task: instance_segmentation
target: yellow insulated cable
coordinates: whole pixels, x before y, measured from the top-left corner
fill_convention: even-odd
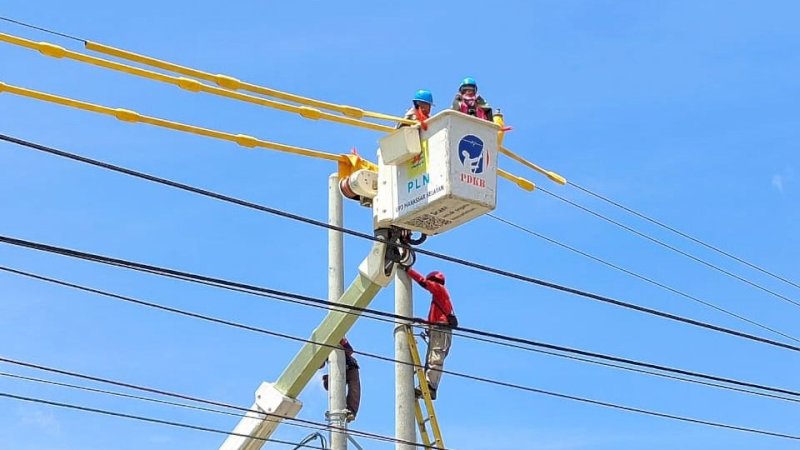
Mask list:
[[[502,169],[498,169],[497,174],[501,177],[506,179],[514,183],[519,187],[527,191],[535,191],[535,184],[525,178],[516,176]]]
[[[175,130],[233,142],[239,145],[250,148],[260,147],[300,155],[340,162],[342,157],[336,154],[261,140],[251,136],[224,132],[181,123],[144,115],[130,110],[118,108],[112,108],[72,99],[42,92],[19,87],[0,82],[0,93],[5,92],[84,110],[112,116],[122,121],[134,123],[138,122]]]
[[[45,55],[57,58],[66,58],[146,78],[171,84],[192,92],[201,91],[234,99],[296,113],[306,118],[314,120],[323,119],[383,132],[394,132],[393,127],[352,118],[366,116],[386,119],[416,125],[416,121],[365,111],[352,107],[323,102],[243,82],[225,75],[215,75],[89,41],[85,41],[87,49],[168,70],[190,76],[214,82],[225,89],[210,86],[193,79],[172,76],[68,50],[60,46],[44,42],[36,42],[0,32],[0,41],[36,50]],[[500,145],[499,151],[526,166],[543,174],[559,184],[566,184],[566,179],[557,173],[542,168]],[[282,99],[338,111],[352,117],[342,117],[312,108],[292,105],[236,92],[238,88]],[[501,170],[498,174],[526,190],[533,191],[534,185],[529,181]]]
[[[564,177],[552,171],[547,170],[531,162],[520,156],[508,149],[500,145],[499,151],[524,165],[546,176],[553,181],[560,184],[564,185],[568,182]]]
[[[112,116],[119,120],[134,123],[144,123],[165,128],[232,142],[248,148],[260,147],[298,155],[339,162],[348,165],[354,165],[356,169],[361,168],[376,171],[378,166],[368,161],[359,159],[354,163],[348,159],[353,155],[338,155],[321,151],[262,140],[248,135],[230,133],[143,115],[135,111],[119,108],[113,108],[11,85],[0,81],[0,93],[6,92],[30,98],[83,110]],[[533,183],[521,177],[516,176],[498,168],[498,175],[513,182],[523,189],[531,191],[535,188]]]
[[[315,120],[322,119],[383,132],[390,132],[395,129],[389,126],[337,115],[304,106],[297,106],[207,85],[194,79],[168,75],[68,50],[60,46],[44,42],[36,42],[6,34],[0,32],[0,41],[39,51],[44,55],[56,58],[67,58],[101,67],[171,84],[192,92],[205,92],[242,101],[256,104],[298,114],[305,118]]]
[[[359,119],[367,117],[413,125],[417,122],[400,117],[364,110],[360,108],[317,100],[242,81],[231,76],[220,74],[214,74],[183,66],[125,50],[90,41],[85,41],[85,48],[103,54],[196,78],[212,82],[223,88],[234,91],[243,90],[263,95],[297,103],[338,112],[352,118]]]

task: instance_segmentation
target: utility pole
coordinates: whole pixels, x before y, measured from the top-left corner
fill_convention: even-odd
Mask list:
[[[395,367],[396,393],[395,413],[396,427],[395,435],[398,440],[409,442],[416,442],[415,415],[414,372],[405,329],[411,323],[406,320],[396,319],[394,332],[395,348],[395,358],[398,362]],[[411,279],[405,271],[398,269],[395,273],[395,313],[400,316],[413,317],[412,286]],[[416,446],[399,442],[395,445],[396,450],[415,450]]]
[[[343,350],[332,350],[328,359],[329,376],[328,383],[329,404],[326,417],[330,426],[342,429],[346,428],[346,415],[344,411],[346,407],[346,358]],[[340,231],[328,229],[328,299],[333,302],[338,302],[344,290],[344,279],[343,268],[344,264],[343,235]],[[328,197],[329,201],[328,220],[329,225],[343,227],[343,213],[342,196],[340,192],[338,173],[332,173],[328,180]],[[346,432],[331,428],[330,433],[331,450],[347,450],[348,441]]]

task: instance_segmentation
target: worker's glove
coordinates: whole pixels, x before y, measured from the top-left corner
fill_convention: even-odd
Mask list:
[[[458,326],[458,320],[455,314],[450,314],[447,316],[448,324],[451,328],[457,328]]]

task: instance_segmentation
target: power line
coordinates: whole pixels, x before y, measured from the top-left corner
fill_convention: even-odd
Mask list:
[[[184,395],[110,380],[18,361],[1,358],[0,362],[8,363],[88,380],[121,386],[131,389],[148,392],[170,397],[190,400],[194,402],[216,406],[220,406],[241,412],[237,413],[210,408],[169,401],[119,392],[60,382],[4,372],[0,372],[0,376],[38,383],[74,389],[89,392],[132,399],[205,412],[238,417],[247,417],[247,413],[254,413],[269,417],[274,417],[286,420],[288,425],[307,429],[320,430],[337,430],[365,438],[380,441],[416,445],[415,443],[380,434],[368,432],[361,430],[338,427],[324,423],[273,414],[238,406]],[[420,443],[420,447],[429,448]]]
[[[497,275],[579,296],[585,298],[664,318],[763,343],[800,352],[800,347],[723,327],[641,306],[604,296],[504,270],[424,249],[414,249],[417,253]],[[203,189],[113,165],[16,138],[0,134],[0,139],[25,147],[52,154],[175,188],[256,210],[350,235],[375,242],[384,242],[369,234],[334,225],[278,209],[257,204]],[[0,241],[14,245],[23,246],[49,252],[68,252],[67,256],[80,257],[95,256],[88,254],[30,242],[3,236]],[[115,260],[106,264],[119,265],[121,260]],[[152,270],[143,265],[138,265],[145,271]],[[400,247],[411,248],[401,244]]]
[[[219,319],[179,310],[138,300],[129,300],[127,301],[133,301],[157,308],[178,312],[179,314],[188,315],[206,320],[262,333],[273,336],[281,337],[297,341],[314,343],[318,345],[325,345],[333,349],[336,345],[327,345],[323,343],[274,332],[233,322],[226,321]],[[451,375],[476,381],[537,393],[576,400],[603,406],[613,405],[606,402],[600,402],[593,400],[562,394],[490,379],[447,370],[443,372]],[[357,354],[389,362],[405,364],[409,363],[399,361],[386,357],[365,352],[357,351]],[[646,410],[641,410],[637,408],[632,408],[621,405],[615,405],[621,407],[619,409],[647,414]],[[763,394],[750,391],[749,392],[790,401],[795,401],[797,400],[770,394]],[[733,390],[744,392],[748,392],[746,389],[733,388]],[[7,362],[14,362],[5,358],[0,358],[0,361]],[[657,413],[656,416],[663,417],[669,416],[662,413]],[[117,297],[122,297],[115,294],[106,293],[106,295]],[[702,382],[700,384],[714,385],[715,384]],[[28,363],[23,365],[31,367]],[[719,388],[725,386],[715,385]],[[800,395],[796,392],[792,395]],[[34,366],[40,369],[41,366]]]
[[[799,302],[754,282],[693,255],[689,253],[621,223],[602,214],[596,212],[586,207],[564,197],[549,191],[543,188],[539,188],[539,190],[559,200],[601,219],[617,226],[625,230],[652,242],[688,258],[735,279],[792,304],[796,306],[800,306]]]
[[[491,213],[486,214],[493,219],[553,244],[617,270],[683,297],[691,300],[738,319],[796,342],[800,342],[800,340],[788,334],[770,327],[718,306],[694,296],[647,277],[573,247],[546,236],[533,230]]]
[[[67,388],[106,395],[131,399],[192,410],[236,417],[248,417],[248,413],[254,413],[269,416],[277,416],[277,415],[231,405],[227,407],[243,412],[237,413],[211,408],[129,394],[121,392],[95,388],[22,375],[4,372],[0,372],[0,376],[8,378],[21,380],[36,383]],[[414,443],[383,435],[347,428],[343,428],[323,423],[289,417],[278,416],[288,421],[287,425],[311,430],[324,431],[331,429],[338,430],[364,438],[384,442],[401,443],[410,445]],[[206,404],[217,404],[217,402],[201,401]],[[147,388],[136,388],[144,391]],[[429,446],[419,445],[425,448]]]
[[[247,414],[230,412],[217,409],[164,400],[148,397],[129,394],[126,393],[61,382],[39,378],[26,376],[4,372],[0,372],[0,376],[8,378],[47,385],[68,388],[88,392],[130,399],[193,410],[218,414],[236,417],[247,417]],[[317,426],[314,426],[292,423],[290,418],[285,418],[290,420],[287,425],[308,429],[317,430],[325,430],[328,425],[321,423]],[[259,411],[252,411],[259,413]]]
[[[1,20],[28,28],[37,30],[54,35],[62,37],[84,43],[86,42],[86,40],[70,35],[55,31],[16,20],[10,18],[4,17],[0,17],[0,21]]]
[[[698,244],[756,270],[797,288],[800,288],[800,284],[745,260],[744,259],[710,244],[657,220],[595,192],[589,189],[572,182],[568,182],[568,184],[585,193],[595,197],[601,200],[636,216]]]
[[[52,401],[43,399],[16,395],[4,392],[0,392],[0,397],[33,403],[41,404],[109,416],[175,427],[207,432],[216,434],[237,436],[255,439],[265,442],[294,446],[298,445],[293,442],[269,438],[261,438],[223,430],[179,422],[165,420],[148,417],[89,407],[66,403]],[[327,450],[320,447],[304,445],[302,447],[320,450]]]
[[[189,273],[125,260],[28,241],[0,235],[0,242],[12,245],[89,261],[96,262],[143,272],[185,280],[192,279],[201,281],[205,284],[215,285],[220,284],[232,285],[236,287],[263,291],[274,295],[282,293],[280,291],[239,283]],[[608,297],[604,297],[575,289],[559,286],[561,289],[591,298],[598,298],[605,302],[624,305],[631,308],[663,317],[750,340],[795,351],[800,351],[800,347],[718,326],[695,320],[619,301]],[[319,303],[324,303],[325,301],[306,296],[299,296],[302,300]],[[345,305],[338,305],[339,308],[350,308]],[[529,278],[520,275],[516,275],[522,279]],[[381,312],[374,313],[387,314]]]
[[[235,413],[221,410],[182,403],[135,395],[108,390],[101,389],[44,379],[5,372],[0,372],[0,376],[7,378],[48,385],[67,388],[106,395],[149,402],[164,405],[206,412],[210,412],[218,414],[239,417],[247,416],[245,414]]]
[[[795,402],[800,400],[784,396],[787,395],[800,398],[800,392],[694,372],[627,359],[521,339],[507,337],[506,339],[537,346],[546,350],[537,350],[515,345],[506,345],[556,356],[658,376],[757,395]],[[0,266],[0,270],[88,292],[123,301],[164,311],[271,336],[300,342],[326,346],[334,350],[337,346],[243,324],[170,307],[138,299],[46,277]],[[388,362],[404,364],[414,366],[412,364],[384,356],[356,350],[356,354]],[[499,336],[491,333],[459,328],[455,331],[469,332],[486,337]],[[655,372],[651,370],[674,373],[712,381],[706,382]],[[653,370],[635,369],[612,363],[623,363]],[[580,356],[567,356],[547,350],[553,350],[575,354]],[[602,359],[613,362],[605,363],[591,360],[583,357]],[[459,372],[443,371],[461,377]],[[493,341],[483,338],[473,338],[477,340]],[[728,386],[717,382],[735,385],[740,387]],[[752,388],[767,392],[752,391]]]
[[[539,389],[512,383],[499,382],[485,378],[473,376],[465,376],[469,378],[523,391],[600,406],[657,417],[718,428],[746,432],[756,434],[795,440],[800,440],[800,436],[740,426],[670,414],[612,403]],[[240,434],[173,422],[163,421],[159,419],[150,419],[102,410],[18,396],[0,392],[0,397],[7,397],[25,401],[30,401],[92,412],[176,426],[230,435],[243,436]],[[281,443],[286,441],[263,439],[267,441]],[[40,367],[29,363],[22,363],[21,365]],[[14,361],[4,358],[0,358],[2,362]],[[68,373],[59,369],[52,369],[60,373]]]

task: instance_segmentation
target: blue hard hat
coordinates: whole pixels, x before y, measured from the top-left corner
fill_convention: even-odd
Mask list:
[[[473,86],[477,91],[477,83],[475,79],[471,77],[465,77],[461,83],[460,88],[462,88],[468,86]]]
[[[433,103],[433,98],[432,94],[429,90],[421,89],[416,92],[414,96],[413,101],[418,101],[426,103],[432,105]]]

